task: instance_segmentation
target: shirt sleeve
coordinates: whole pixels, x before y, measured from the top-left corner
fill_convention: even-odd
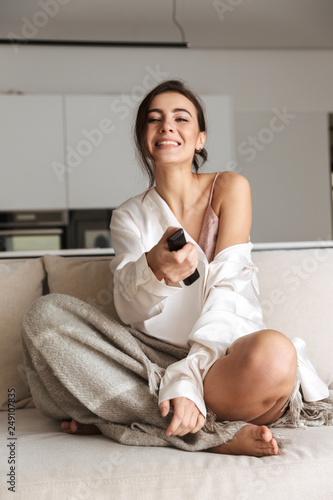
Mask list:
[[[195,324],[189,337],[191,347],[187,357],[168,367],[161,382],[159,394],[159,403],[165,400],[183,396],[193,401],[204,416],[206,416],[206,410],[203,391],[203,381],[209,369],[217,359],[225,354],[228,347],[239,337],[266,328],[263,322],[262,311],[258,299],[259,289],[256,273],[257,269],[251,259],[252,243],[233,245],[221,251],[209,265],[203,292],[204,296],[204,304],[201,315]]]
[[[176,293],[181,290],[180,286],[170,286],[165,284],[164,280],[159,281],[148,265],[146,257],[146,252],[151,250],[144,245],[142,235],[138,226],[128,213],[116,210],[112,214],[110,229],[111,227],[112,243],[116,255],[112,260],[110,265],[114,278],[114,301],[115,307],[120,318],[125,324],[132,324],[137,322],[144,321],[162,312],[163,308],[163,302],[167,297]]]

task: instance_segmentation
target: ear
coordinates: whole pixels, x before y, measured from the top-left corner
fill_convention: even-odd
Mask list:
[[[201,150],[204,146],[206,139],[206,132],[202,131],[203,132],[199,132],[198,140],[196,146],[196,151],[201,151]]]

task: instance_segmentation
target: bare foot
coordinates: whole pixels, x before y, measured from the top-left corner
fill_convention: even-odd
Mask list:
[[[235,455],[243,455],[259,457],[265,456],[278,455],[278,448],[276,440],[274,439],[270,430],[265,425],[258,426],[250,424],[240,429],[232,440],[226,443],[208,450],[215,453]]]
[[[91,424],[81,424],[76,421],[77,420],[72,419],[72,421],[63,421],[61,424],[61,430],[65,433],[81,435],[90,435],[101,434],[101,432],[95,425]]]

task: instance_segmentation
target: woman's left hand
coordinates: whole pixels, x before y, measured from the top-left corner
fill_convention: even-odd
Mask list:
[[[178,397],[171,400],[162,401],[159,405],[162,417],[168,416],[170,409],[170,402],[173,406],[173,417],[166,431],[166,436],[183,436],[189,433],[197,433],[204,425],[205,421],[205,417],[199,410],[193,401],[185,397]]]

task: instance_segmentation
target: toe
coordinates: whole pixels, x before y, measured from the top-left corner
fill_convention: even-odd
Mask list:
[[[258,438],[263,441],[267,443],[269,443],[272,439],[272,434],[269,428],[263,425],[257,428],[259,429],[257,430],[258,434]]]
[[[269,442],[262,442],[261,444],[261,448],[262,456],[277,455],[278,453],[278,447],[276,442],[275,439],[273,439]]]
[[[63,432],[69,432],[70,428],[70,422],[66,421],[65,421],[61,422],[61,423],[60,427]]]
[[[77,421],[73,419],[70,423],[70,432],[75,433],[76,433],[78,429],[78,425]]]
[[[273,455],[277,455],[279,452],[277,443],[275,439],[273,437],[270,443],[271,445],[271,450]]]
[[[260,426],[257,430],[257,439],[259,447],[261,451],[262,455],[277,455],[278,453],[278,448],[276,440],[274,439],[270,430],[270,429],[265,426]]]

